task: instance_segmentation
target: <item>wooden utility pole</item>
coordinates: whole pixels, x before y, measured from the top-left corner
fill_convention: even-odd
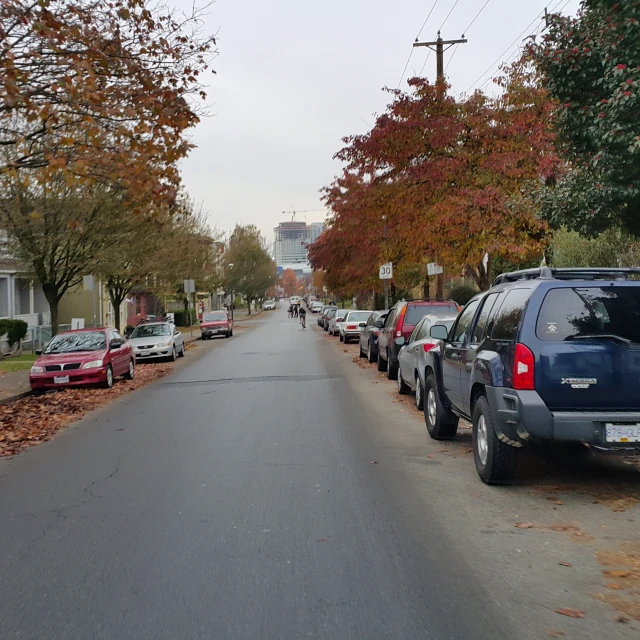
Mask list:
[[[451,46],[468,43],[467,39],[463,35],[461,39],[453,40],[443,40],[440,31],[438,31],[438,36],[436,41],[430,42],[421,42],[415,41],[412,47],[426,47],[436,52],[437,72],[437,84],[441,86],[445,78],[444,71],[444,52],[453,47]],[[444,298],[445,276],[444,272],[436,276],[436,298],[440,299]]]

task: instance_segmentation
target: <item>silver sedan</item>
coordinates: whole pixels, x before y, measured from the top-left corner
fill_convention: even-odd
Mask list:
[[[158,359],[167,359],[173,361],[178,357],[183,357],[185,353],[185,346],[183,334],[172,324],[168,322],[155,322],[140,324],[135,328],[130,337],[136,361]]]
[[[427,315],[416,325],[408,341],[404,343],[404,338],[398,338],[395,343],[402,344],[398,358],[399,363],[398,376],[398,393],[403,394],[415,391],[416,405],[418,410],[423,410],[424,397],[426,362],[426,355],[439,341],[430,336],[430,328],[436,324],[446,326],[449,330],[458,316],[442,317]]]

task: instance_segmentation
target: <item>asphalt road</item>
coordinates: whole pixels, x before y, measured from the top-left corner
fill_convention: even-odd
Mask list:
[[[324,334],[310,327],[305,331],[280,308],[245,333],[216,345],[207,355],[159,383],[140,390],[66,430],[55,439],[0,465],[0,637],[63,639],[300,639],[518,639],[517,627],[488,591],[477,567],[468,566],[418,489],[404,473],[375,464],[378,444],[371,426],[383,418],[367,409],[366,399],[354,391],[336,350],[326,348]]]

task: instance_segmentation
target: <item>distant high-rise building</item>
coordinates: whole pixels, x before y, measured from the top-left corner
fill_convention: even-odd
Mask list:
[[[274,230],[274,257],[277,265],[280,266],[284,264],[297,263],[301,263],[306,264],[308,251],[306,246],[309,241],[309,230],[305,222],[298,222],[292,221],[280,223]]]
[[[315,242],[318,238],[324,231],[324,222],[314,222],[309,225],[309,243]]]

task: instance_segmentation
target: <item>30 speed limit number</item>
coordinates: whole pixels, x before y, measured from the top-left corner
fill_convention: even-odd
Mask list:
[[[392,263],[387,263],[380,266],[379,273],[379,278],[384,280],[393,279],[393,267]]]

